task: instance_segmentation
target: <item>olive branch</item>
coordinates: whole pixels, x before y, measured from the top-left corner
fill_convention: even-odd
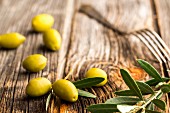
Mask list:
[[[162,97],[163,93],[169,93],[170,91],[170,78],[165,77],[164,79],[153,66],[147,62],[143,60],[139,59],[137,61],[141,67],[142,68],[153,78],[145,82],[135,81],[128,72],[124,69],[120,69],[120,72],[124,81],[129,88],[128,90],[120,90],[115,92],[116,96],[118,97],[108,99],[105,103],[103,103],[91,105],[87,108],[87,110],[93,113],[111,113],[115,112],[128,113],[162,113],[154,110],[155,106],[156,106],[162,110],[166,110],[166,104],[163,100],[159,99]],[[93,78],[85,78],[81,80],[75,81],[73,83],[76,87],[78,91],[78,95],[81,96],[93,98],[97,97],[93,94],[89,92],[80,89],[85,88],[89,88],[96,85],[104,80],[104,78],[99,77],[95,77]],[[55,95],[52,90],[48,97],[46,103],[46,110],[48,109],[49,101],[50,103],[51,96],[55,96]],[[64,78],[66,79],[71,75],[72,71],[70,71],[68,75]]]
[[[128,72],[124,69],[120,69],[120,72],[124,81],[129,88],[128,90],[123,90],[117,91],[114,93],[118,96],[117,97],[109,99],[104,103],[92,105],[91,104],[88,108],[87,106],[87,110],[92,112],[93,113],[111,113],[115,112],[128,113],[162,113],[154,110],[155,106],[156,106],[162,110],[165,110],[166,108],[166,104],[163,100],[159,99],[162,97],[163,93],[169,93],[170,91],[170,78],[163,78],[153,66],[144,60],[138,59],[137,61],[141,67],[142,68],[153,78],[145,82],[135,81]]]
[[[76,81],[72,82],[76,87],[78,91],[78,95],[80,96],[92,98],[96,98],[96,95],[93,94],[87,91],[81,89],[88,88],[89,88],[98,84],[102,82],[103,80],[104,82],[104,78],[98,77],[94,77],[92,78],[86,78]],[[50,101],[52,97],[52,96],[56,96],[55,93],[54,94],[52,89],[48,96],[46,102],[46,110],[47,112]],[[71,70],[66,76],[64,79],[68,79],[69,77],[73,72],[72,68]]]

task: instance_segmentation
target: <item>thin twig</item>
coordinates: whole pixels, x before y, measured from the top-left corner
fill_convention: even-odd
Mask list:
[[[67,77],[66,75],[64,79],[68,79],[69,76],[73,73],[73,69],[71,69],[67,75]]]

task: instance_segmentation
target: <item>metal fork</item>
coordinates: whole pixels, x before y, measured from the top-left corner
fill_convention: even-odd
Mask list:
[[[161,38],[155,31],[147,29],[145,29],[131,33],[137,36],[149,49],[154,55],[158,60],[161,64],[163,60],[164,63],[167,63],[167,61],[170,61],[170,50],[163,40]]]

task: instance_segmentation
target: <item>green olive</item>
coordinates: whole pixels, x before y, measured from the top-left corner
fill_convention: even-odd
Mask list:
[[[45,31],[43,35],[43,41],[46,47],[51,50],[55,51],[60,49],[61,43],[61,38],[60,34],[57,30],[53,29],[48,29],[50,30]]]
[[[47,14],[40,14],[36,16],[32,19],[32,26],[34,30],[39,32],[43,32],[49,29],[53,26],[54,22],[54,19],[51,15]]]
[[[51,82],[47,79],[43,77],[39,77],[37,78],[31,79],[28,84],[26,88],[26,94],[33,97],[41,96],[45,94],[51,90],[52,86]]]
[[[87,71],[85,77],[86,75],[86,78],[101,77],[105,79],[105,80],[95,86],[102,86],[106,84],[107,82],[107,75],[105,71],[99,68],[92,68]]]
[[[12,32],[14,33],[9,33],[1,35],[0,36],[0,46],[4,48],[11,49],[17,48],[17,47],[23,43],[26,39],[24,36],[18,33]]]
[[[40,54],[33,54],[35,55],[31,55],[26,58],[23,62],[23,67],[27,70],[31,72],[36,72],[40,71],[45,68],[47,60],[47,58]]]
[[[59,79],[61,80],[57,80],[52,86],[52,88],[55,94],[60,98],[67,101],[71,102],[75,102],[78,98],[78,91],[73,83],[69,81],[64,79]]]

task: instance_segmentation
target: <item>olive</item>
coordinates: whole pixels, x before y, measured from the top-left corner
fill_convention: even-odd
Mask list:
[[[104,78],[104,81],[103,81],[95,86],[102,86],[106,84],[107,82],[107,75],[105,71],[99,68],[92,68],[87,71],[85,77],[86,75],[86,78],[101,77]]]
[[[23,67],[27,70],[31,72],[36,72],[40,71],[45,68],[47,60],[47,58],[40,54],[35,54],[31,55],[26,58],[25,59],[23,62]]]
[[[61,38],[60,34],[57,30],[53,29],[48,29],[50,30],[45,31],[43,35],[43,41],[46,47],[51,50],[55,51],[60,49],[61,43]]]
[[[11,49],[17,48],[17,47],[23,43],[26,39],[23,35],[22,35],[18,33],[14,32],[13,33],[9,33],[1,35],[0,36],[0,46],[4,48]]]
[[[54,19],[51,15],[47,14],[40,14],[36,16],[32,19],[32,26],[35,31],[39,32],[43,32],[49,29],[53,26],[54,22]]]
[[[31,79],[26,87],[26,94],[33,97],[41,96],[47,93],[51,90],[52,86],[51,82],[47,79],[43,77],[39,77],[37,78]]]
[[[53,83],[52,88],[55,94],[60,98],[67,101],[71,102],[75,102],[78,98],[78,91],[73,83],[69,81],[64,79],[59,79],[61,80],[57,80],[57,81]]]

